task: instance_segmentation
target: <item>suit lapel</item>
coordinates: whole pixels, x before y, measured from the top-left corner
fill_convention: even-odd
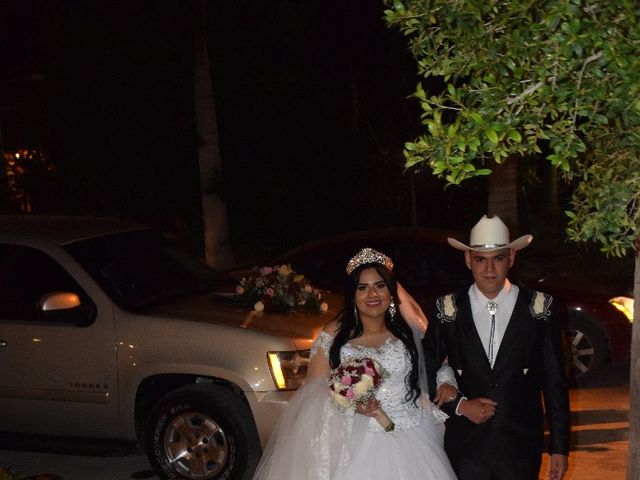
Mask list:
[[[504,363],[509,361],[510,353],[514,348],[518,348],[518,342],[515,341],[516,337],[522,330],[522,324],[530,317],[528,300],[522,289],[518,293],[518,297],[497,354],[493,370],[495,371]]]
[[[466,339],[459,344],[467,351],[464,356],[479,359],[480,363],[488,375],[492,371],[480,337],[476,328],[471,310],[469,296],[466,291],[460,300],[460,315],[458,321],[462,337]],[[462,351],[460,355],[462,358]]]

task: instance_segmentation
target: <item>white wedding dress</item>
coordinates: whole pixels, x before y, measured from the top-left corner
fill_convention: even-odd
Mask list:
[[[339,409],[330,398],[326,379],[311,379],[297,392],[275,430],[254,476],[254,480],[456,480],[455,475],[443,449],[444,414],[424,397],[415,404],[405,400],[406,391],[405,378],[411,368],[410,358],[403,343],[396,339],[389,339],[376,349],[348,343],[341,348],[341,360],[369,357],[376,360],[388,374],[376,395],[381,407],[395,424],[395,431],[385,432],[374,418]],[[323,331],[314,342],[311,355],[327,355],[334,337]]]

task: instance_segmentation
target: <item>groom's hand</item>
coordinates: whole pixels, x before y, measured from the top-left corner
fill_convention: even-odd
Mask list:
[[[457,411],[474,423],[479,424],[485,423],[492,418],[495,414],[497,402],[488,398],[480,397],[469,400],[465,399],[461,400]]]
[[[558,454],[552,454],[551,456],[549,470],[549,480],[562,480],[567,470],[568,466],[568,461],[566,455]]]
[[[439,408],[445,403],[452,401],[456,399],[458,393],[457,389],[453,386],[447,383],[442,383],[435,393],[434,402]]]

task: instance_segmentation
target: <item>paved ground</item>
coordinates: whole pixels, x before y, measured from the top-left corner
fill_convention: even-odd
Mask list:
[[[159,479],[152,471],[145,456],[141,455],[116,456],[110,457],[82,456],[16,451],[0,451],[0,464],[21,475],[52,474],[41,480],[119,480],[142,479]]]
[[[72,444],[66,444],[61,446],[49,446],[38,448],[29,448],[23,445],[23,450],[0,450],[0,466],[7,468],[14,472],[19,473],[20,477],[32,475],[50,474],[52,476],[36,480],[120,480],[143,479],[158,479],[157,475],[153,472],[145,455],[132,449],[116,448],[110,448],[102,446],[86,448],[77,448]],[[81,455],[66,453],[73,450],[79,451]]]
[[[569,459],[569,470],[565,480],[625,480],[628,454],[629,400],[628,369],[610,368],[603,377],[601,384],[590,388],[571,389],[570,394],[572,417],[572,443]],[[541,477],[546,480],[548,465],[544,462]]]
[[[629,403],[628,370],[617,368],[606,371],[602,385],[571,390],[572,426],[572,449],[570,453],[570,467],[566,480],[626,480],[626,467],[628,448],[628,421]],[[29,449],[37,451],[0,450],[0,465],[25,475],[48,473],[54,474],[65,480],[111,480],[156,479],[145,457],[137,452],[126,451],[122,449],[87,449],[82,456],[60,453],[60,446],[47,445]],[[542,478],[547,479],[545,463]]]

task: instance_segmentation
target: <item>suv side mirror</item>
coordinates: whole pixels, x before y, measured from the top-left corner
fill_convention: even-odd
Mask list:
[[[51,292],[42,296],[38,302],[37,308],[40,316],[43,320],[56,322],[73,323],[80,326],[86,326],[92,322],[95,317],[95,309],[90,305],[83,305],[78,294],[71,292]]]
[[[41,297],[38,303],[38,310],[42,312],[46,316],[48,312],[55,312],[55,311],[72,309],[80,306],[81,302],[79,297],[77,294],[70,292],[50,292]]]

